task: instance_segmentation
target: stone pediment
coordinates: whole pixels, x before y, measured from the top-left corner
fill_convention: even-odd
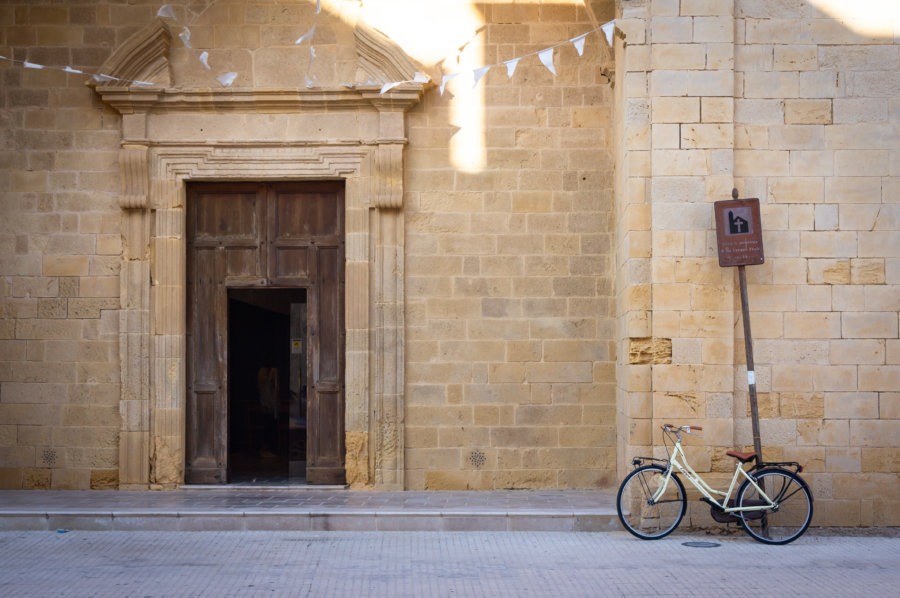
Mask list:
[[[299,103],[308,109],[350,107],[387,102],[413,105],[419,98],[426,84],[412,82],[418,69],[414,61],[396,44],[385,35],[353,16],[336,13],[316,24],[318,30],[312,43],[295,44],[287,39],[273,40],[270,46],[261,41],[257,47],[216,47],[208,50],[208,60],[216,69],[206,70],[199,59],[202,47],[190,48],[177,38],[183,27],[170,19],[156,18],[125,41],[101,66],[100,71],[105,77],[89,81],[105,101],[123,113],[140,112],[163,106],[177,110],[248,109],[276,112],[295,110]],[[225,87],[215,78],[219,71],[238,72],[233,85]],[[383,94],[379,93],[383,83],[407,81]],[[213,27],[201,24],[194,28],[200,38]],[[295,33],[309,26],[309,22],[293,27]]]

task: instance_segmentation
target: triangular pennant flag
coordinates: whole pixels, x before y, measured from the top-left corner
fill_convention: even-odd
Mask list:
[[[184,27],[182,32],[179,35],[179,37],[187,48],[192,48],[190,41],[191,34],[188,28]]]
[[[207,70],[210,70],[210,67],[208,63],[208,52],[205,51],[200,54],[199,59],[199,60]]]
[[[157,12],[157,16],[163,18],[170,18],[174,19],[177,18],[171,5],[167,4],[161,6]]]
[[[121,79],[100,73],[98,74],[92,75],[93,79],[98,82],[103,81],[117,81]]]
[[[441,82],[439,87],[441,96],[443,95],[446,84],[449,80],[458,76],[458,73],[451,74],[442,76]]]
[[[473,70],[473,88],[477,85],[481,78],[490,70],[491,66],[486,66],[481,68]]]
[[[83,74],[83,71],[71,68],[70,66],[66,66],[63,70],[64,72],[78,74]]]
[[[549,48],[538,53],[538,55],[542,63],[551,73],[555,75],[557,74],[554,67],[553,62],[554,52],[554,48]]]
[[[612,46],[613,37],[615,25],[615,20],[603,24],[600,28],[605,35],[607,42],[610,47]]]
[[[321,11],[321,7],[320,0],[317,0],[316,7],[316,14],[319,14]]]
[[[508,79],[509,78],[511,79],[514,73],[519,62],[520,58],[514,58],[516,59],[509,60],[504,62],[507,68]]]
[[[155,83],[137,80],[136,80],[132,82],[132,83],[136,85],[147,86],[153,86],[154,84]]]
[[[234,81],[239,74],[236,72],[229,72],[217,77],[217,79],[221,85],[226,87],[231,86]]]
[[[424,73],[416,72],[414,77],[413,82],[420,83],[428,83],[431,79],[431,77]]]
[[[23,62],[25,68],[34,69],[43,69],[44,67],[45,66],[36,63],[32,63],[28,61],[24,61],[24,64]]]
[[[316,28],[317,24],[314,24],[311,29],[304,34],[300,37],[293,43],[300,44],[305,42],[311,40],[315,33]]]
[[[317,83],[317,77],[314,75],[311,76],[307,73],[305,77],[305,86],[308,88],[314,88]]]
[[[573,44],[579,56],[582,56],[584,51],[585,42],[587,34],[584,34],[571,40],[570,40]]]
[[[390,82],[386,83],[382,86],[380,90],[380,94],[383,94],[397,86],[401,85],[405,81],[399,81],[395,82]]]

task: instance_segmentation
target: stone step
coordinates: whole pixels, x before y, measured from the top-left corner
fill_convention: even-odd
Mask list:
[[[0,491],[0,530],[193,531],[469,531],[609,531],[619,529],[612,492],[601,491],[395,492],[366,492],[335,490],[227,488],[160,492]]]

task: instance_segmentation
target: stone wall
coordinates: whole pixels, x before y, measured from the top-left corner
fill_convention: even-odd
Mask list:
[[[470,80],[449,82],[444,96],[432,89],[409,117],[410,143],[406,157],[407,407],[406,411],[407,487],[411,489],[456,489],[605,487],[615,485],[614,332],[612,225],[611,85],[602,67],[611,66],[609,49],[600,31],[588,37],[582,58],[570,43],[556,50],[555,77],[534,56],[521,60],[511,81],[504,66],[492,69],[473,92]],[[588,31],[612,17],[611,13],[594,22],[579,3],[495,3],[478,6],[484,24],[460,60],[489,65],[544,49]],[[474,108],[481,112],[472,120],[463,111]],[[458,67],[448,61],[445,65],[450,73]]]
[[[767,458],[801,461],[815,494],[818,525],[897,525],[900,418],[900,343],[898,339],[900,222],[897,152],[900,147],[900,39],[896,38],[897,9],[868,16],[853,7],[823,0],[624,0],[620,7],[626,46],[620,60],[623,126],[619,164],[617,247],[620,348],[619,358],[620,468],[624,473],[631,455],[652,452],[664,456],[659,427],[665,420],[704,426],[704,440],[691,439],[688,453],[698,470],[724,481],[734,465],[723,453],[731,447],[752,447],[740,303],[735,272],[718,267],[711,201],[729,199],[732,186],[744,197],[760,198],[766,263],[747,267],[763,451]],[[650,238],[649,252],[634,244],[634,238]],[[692,512],[694,522],[704,522],[703,504]]]
[[[112,110],[102,107],[82,76],[48,70],[26,69],[3,60],[0,64],[0,120],[3,126],[0,135],[0,316],[0,487],[31,488],[115,488],[117,481],[120,382],[118,348],[119,271],[122,253],[120,211],[117,205],[119,120]],[[41,64],[97,68],[133,23],[131,15],[138,7],[87,3],[82,5],[23,2],[0,6],[0,55]]]

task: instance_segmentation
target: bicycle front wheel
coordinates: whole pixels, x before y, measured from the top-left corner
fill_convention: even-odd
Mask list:
[[[753,475],[757,485],[775,504],[775,507],[754,511],[735,512],[741,519],[741,523],[746,532],[755,539],[766,544],[786,544],[800,537],[810,525],[813,511],[813,498],[807,485],[800,477],[788,470],[777,468],[763,469]],[[761,506],[768,504],[760,495],[758,491],[749,480],[744,482],[739,490],[735,506],[741,508]]]
[[[676,475],[672,474],[664,492],[656,501],[651,500],[657,491],[665,482],[665,469],[657,465],[647,465],[634,470],[621,483],[617,497],[617,509],[619,518],[626,530],[642,539],[659,539],[671,533],[680,523],[686,510],[687,504],[684,486]]]

